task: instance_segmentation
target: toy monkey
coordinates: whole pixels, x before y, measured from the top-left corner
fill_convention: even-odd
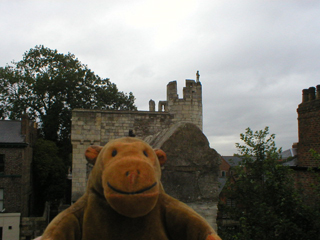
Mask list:
[[[50,223],[42,236],[41,240],[137,240],[221,240],[220,238],[205,220],[187,205],[173,198],[166,194],[160,181],[161,173],[161,166],[166,162],[166,155],[161,149],[154,150],[144,141],[131,137],[127,137],[111,141],[103,147],[97,146],[92,146],[87,149],[85,155],[88,161],[94,165],[89,177],[86,192],[77,202],[62,212]]]

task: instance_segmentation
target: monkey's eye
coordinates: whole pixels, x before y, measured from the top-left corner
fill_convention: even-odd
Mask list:
[[[113,150],[112,153],[112,157],[115,157],[117,154],[117,150]]]
[[[143,151],[143,153],[147,158],[148,156],[148,155],[146,151]]]

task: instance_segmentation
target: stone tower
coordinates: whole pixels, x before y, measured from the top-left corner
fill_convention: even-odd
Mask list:
[[[197,80],[186,79],[185,83],[185,87],[183,89],[183,98],[179,98],[177,91],[177,81],[172,81],[167,84],[167,101],[159,101],[158,111],[162,111],[167,112],[174,115],[174,122],[187,122],[192,123],[198,126],[202,131],[203,127],[202,99],[202,88],[201,83],[199,80],[199,72],[197,72]],[[154,103],[151,99],[149,103],[150,111],[154,110]]]
[[[174,121],[181,122],[191,122],[197,125],[201,130],[203,129],[202,122],[203,122],[202,117],[202,87],[200,82],[195,82],[194,80],[190,80],[186,79],[185,86],[183,89],[183,98],[179,99],[177,92],[177,82],[175,81],[170,82],[167,86],[167,97],[168,111],[176,116]]]

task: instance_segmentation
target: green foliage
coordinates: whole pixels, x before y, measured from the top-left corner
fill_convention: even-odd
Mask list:
[[[96,75],[87,66],[83,64],[71,53],[65,54],[58,53],[58,51],[47,48],[43,46],[37,46],[24,53],[22,60],[0,68],[0,119],[17,119],[23,114],[27,114],[30,119],[36,120],[39,124],[41,137],[50,141],[39,140],[36,146],[34,158],[34,168],[36,189],[39,197],[36,199],[40,201],[57,199],[63,197],[66,171],[67,166],[71,166],[71,120],[72,110],[76,108],[91,109],[132,110],[136,110],[134,103],[135,98],[132,93],[126,94],[117,90],[117,86],[108,79],[103,79]]]
[[[0,67],[0,117],[5,118],[16,119],[23,113],[27,113],[31,119],[37,119],[41,124],[41,132],[45,139],[57,142],[69,141],[71,128],[71,111],[76,108],[91,109],[107,109],[130,110],[135,110],[133,93],[126,94],[119,92],[115,84],[110,82],[109,79],[102,79],[84,65],[72,53],[64,54],[58,53],[58,51],[47,48],[43,46],[37,46],[24,54],[22,60],[18,62],[13,62],[13,66]]]
[[[250,128],[246,128],[246,133],[239,135],[244,144],[236,143],[239,154],[235,155],[242,159],[240,165],[233,170],[235,174],[225,187],[223,193],[227,199],[232,199],[236,201],[236,207],[227,206],[224,202],[219,202],[219,210],[225,215],[229,216],[230,220],[237,222],[233,227],[226,228],[220,225],[219,232],[223,240],[232,239],[260,240],[269,239],[319,239],[317,231],[313,231],[314,227],[310,225],[309,213],[306,209],[294,185],[293,172],[281,163],[280,158],[281,149],[277,149],[274,139],[275,139],[275,134],[269,134],[269,128],[267,127],[263,130],[253,132]]]
[[[36,197],[37,203],[43,206],[45,201],[52,201],[63,198],[65,192],[66,182],[66,169],[65,165],[62,160],[58,155],[59,150],[55,143],[51,141],[42,139],[38,139],[34,147],[33,169],[33,173],[36,193]]]
[[[320,169],[320,154],[316,151],[313,149],[311,149],[310,152],[312,156],[316,161],[316,167],[314,168],[310,168],[308,171],[312,173],[314,177],[314,181],[311,186],[313,190],[314,194],[318,201],[319,204],[320,198],[320,173],[319,175]],[[320,211],[320,207],[319,205],[319,209]]]

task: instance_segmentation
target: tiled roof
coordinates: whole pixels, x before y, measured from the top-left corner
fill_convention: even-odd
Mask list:
[[[21,121],[3,120],[1,120],[0,123],[0,143],[24,143],[25,138],[21,134]]]
[[[242,160],[241,158],[234,156],[223,156],[221,157],[231,165],[229,166],[238,166],[239,164]]]

